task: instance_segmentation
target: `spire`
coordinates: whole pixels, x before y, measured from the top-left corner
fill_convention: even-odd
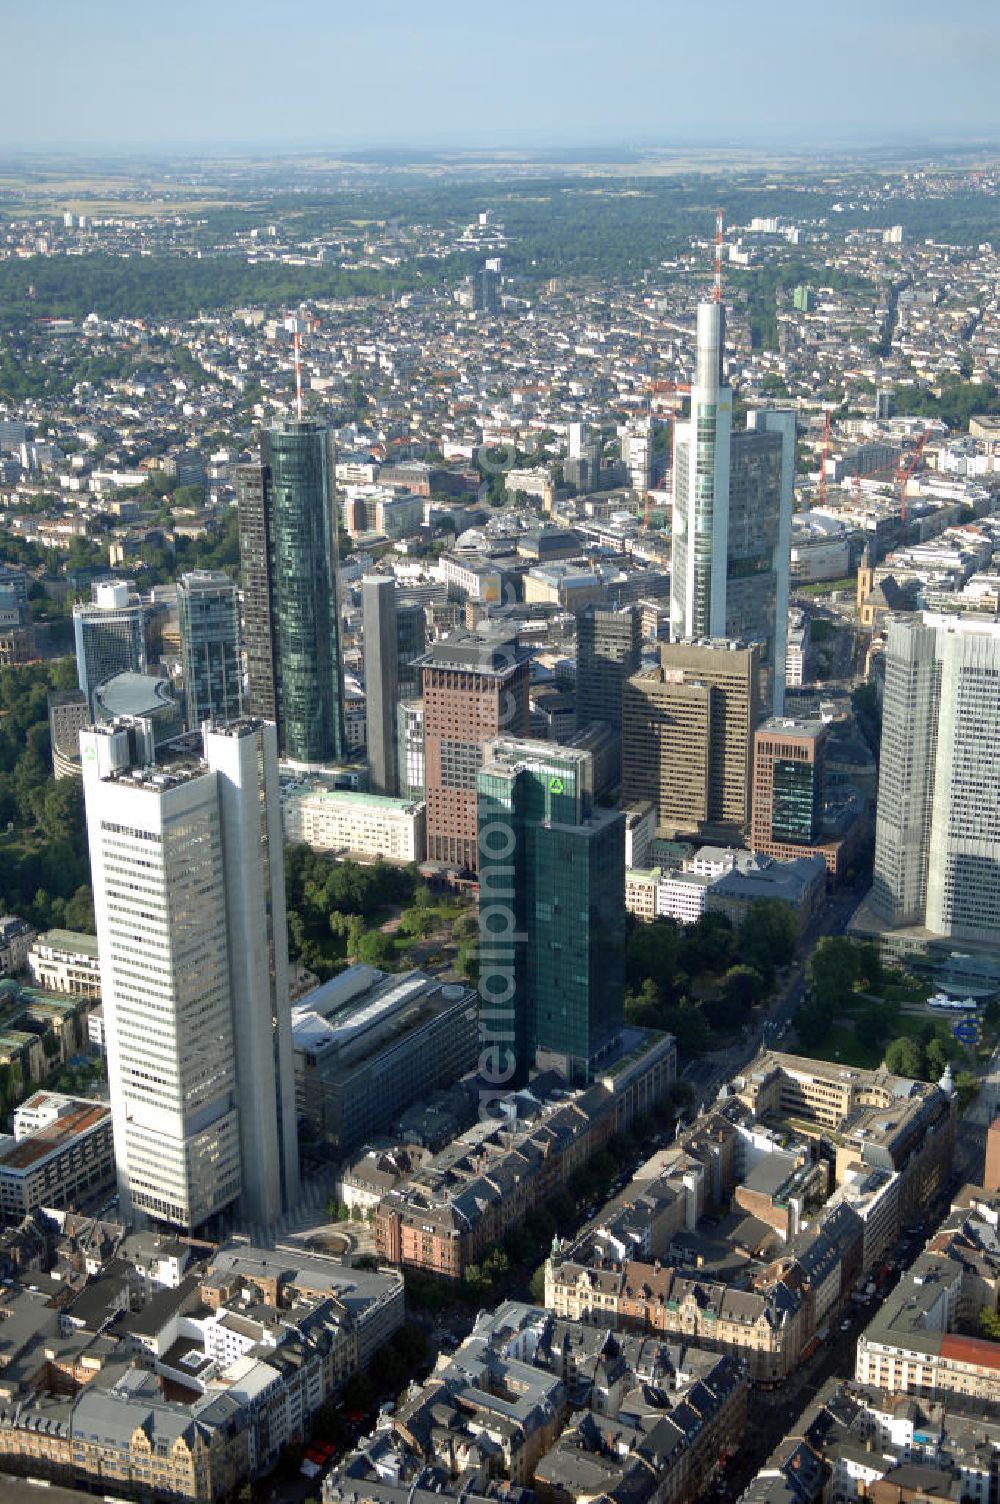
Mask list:
[[[721,304],[722,296],[722,262],[724,218],[723,211],[719,209],[716,216],[715,253],[714,268],[713,301]]]

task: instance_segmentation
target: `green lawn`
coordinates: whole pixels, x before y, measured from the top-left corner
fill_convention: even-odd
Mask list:
[[[933,989],[930,984],[917,977],[897,974],[892,980],[886,980],[877,992],[868,994],[875,998],[883,998],[889,1002],[910,1003],[924,1003],[932,994]]]
[[[847,1065],[873,1069],[879,1065],[882,1055],[882,1048],[870,1049],[861,1044],[850,1025],[846,1023],[836,1023],[831,1029],[827,1038],[821,1046],[810,1050],[797,1046],[793,1049],[793,1053],[800,1053],[806,1057],[831,1061],[839,1061]]]
[[[841,1062],[847,1065],[873,1069],[881,1064],[886,1045],[894,1038],[905,1037],[918,1038],[928,1021],[933,1022],[936,1037],[944,1043],[955,1044],[950,1025],[941,1019],[929,1020],[922,1016],[902,1014],[894,1026],[890,1038],[880,1047],[867,1047],[859,1041],[849,1020],[840,1019],[833,1025],[827,1038],[822,1045],[809,1050],[797,1045],[788,1047],[792,1053],[797,1053],[809,1058]],[[966,1058],[959,1057],[952,1069],[966,1069],[971,1062]]]
[[[857,582],[855,575],[831,581],[823,581],[802,585],[792,582],[793,592],[810,596],[819,596],[842,590],[855,591]]]

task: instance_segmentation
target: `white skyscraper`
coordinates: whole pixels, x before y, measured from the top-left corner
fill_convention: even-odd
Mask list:
[[[298,1199],[298,1173],[275,727],[262,721],[242,720],[205,733],[203,757],[196,735],[160,748],[157,766],[147,766],[129,726],[103,726],[82,732],[81,741],[119,1188],[125,1217],[138,1213],[190,1230],[237,1200],[243,1217],[268,1223]]]
[[[751,410],[746,431],[732,432],[733,391],[722,383],[725,320],[722,302],[714,301],[698,305],[695,380],[691,389],[691,418],[675,427],[671,595],[671,639],[731,638],[759,642],[766,708],[771,715],[783,714],[795,430],[795,413],[768,409]]]
[[[934,934],[996,947],[1000,933],[1000,784],[996,770],[996,749],[1000,741],[1000,623],[926,613],[890,621],[888,632],[872,907],[891,927],[916,927]]]

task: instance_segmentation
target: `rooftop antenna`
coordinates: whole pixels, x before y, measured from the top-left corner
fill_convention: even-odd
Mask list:
[[[715,252],[714,269],[713,301],[721,304],[722,296],[722,263],[723,241],[724,215],[723,210],[719,209],[716,215]]]
[[[301,335],[309,329],[309,322],[294,315],[289,315],[284,322],[285,331],[293,333],[294,363],[296,391],[296,416],[300,422],[303,417],[302,377],[301,368]]]

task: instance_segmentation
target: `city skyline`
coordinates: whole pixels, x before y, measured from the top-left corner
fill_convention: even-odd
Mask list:
[[[192,1504],[307,1493],[343,1504],[580,1504],[776,1504],[934,1497],[996,1504],[1000,1439],[1000,414],[1000,152],[967,144],[996,128],[1000,23],[985,5],[869,12],[850,0],[821,24],[786,1],[468,6],[261,0],[157,8],[50,0],[41,14],[7,5],[10,86],[0,106],[0,752],[0,1475]],[[960,150],[877,146],[954,130]],[[70,122],[74,150],[44,152]]]

